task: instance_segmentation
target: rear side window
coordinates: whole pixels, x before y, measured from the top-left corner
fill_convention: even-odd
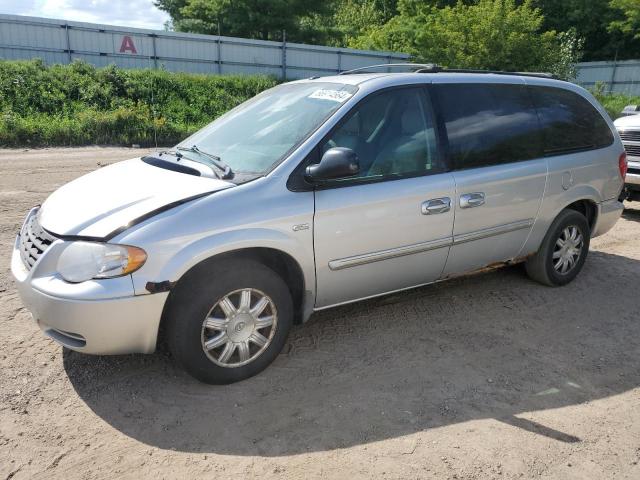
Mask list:
[[[505,84],[443,84],[435,86],[435,93],[445,123],[449,146],[449,154],[455,169],[465,169],[527,160],[543,156],[542,142],[537,114],[526,86]]]
[[[538,110],[545,144],[545,154],[554,155],[576,151],[603,148],[612,144],[615,139],[607,123],[598,111],[589,101],[574,92],[560,88],[531,86],[530,89],[533,100]]]

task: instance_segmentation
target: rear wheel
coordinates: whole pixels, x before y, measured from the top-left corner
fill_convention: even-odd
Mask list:
[[[276,357],[283,347],[292,324],[293,312],[291,296],[285,283],[275,272],[260,263],[250,260],[229,260],[197,267],[183,278],[173,292],[165,317],[169,347],[176,360],[194,377],[206,383],[223,384],[239,381],[254,375],[266,368]]]
[[[575,210],[564,210],[555,219],[545,237],[539,250],[535,255],[528,259],[525,265],[529,277],[543,284],[550,286],[562,286],[572,281],[578,274],[584,265],[588,252],[590,240],[590,229],[585,216]]]

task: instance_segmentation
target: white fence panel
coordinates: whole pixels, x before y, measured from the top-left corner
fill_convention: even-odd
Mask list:
[[[605,92],[617,92],[640,96],[640,60],[627,60],[629,61],[603,62],[586,62],[578,64],[578,71],[576,82],[586,88],[593,89],[598,84],[603,84]]]
[[[68,63],[78,58],[97,66],[115,64],[124,68],[166,68],[167,70],[215,74],[266,74],[289,79],[295,79],[318,75],[331,75],[349,69],[372,65],[407,61],[408,55],[402,53],[369,51],[227,37],[150,30],[30,17],[0,14],[0,59],[20,59],[41,58],[47,63]]]

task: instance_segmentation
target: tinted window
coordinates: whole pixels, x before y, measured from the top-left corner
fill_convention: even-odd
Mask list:
[[[533,100],[538,109],[545,142],[545,154],[556,154],[577,150],[601,148],[611,145],[613,141],[613,136],[607,123],[591,103],[581,96],[573,92],[563,89],[548,87],[530,87]]]
[[[455,169],[461,169],[506,163],[531,159],[542,156],[542,147],[537,114],[525,86],[502,84],[450,84],[434,86],[445,124],[449,143],[449,153]]]
[[[443,170],[438,155],[435,126],[430,105],[422,88],[408,88],[396,89],[374,95],[356,106],[330,136],[321,146],[321,153],[333,147],[346,147],[355,151],[360,161],[360,178],[412,175]]]

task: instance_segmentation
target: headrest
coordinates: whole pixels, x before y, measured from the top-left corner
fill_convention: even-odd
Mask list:
[[[423,130],[424,130],[424,122],[420,110],[415,106],[410,106],[402,115],[401,119],[401,123],[402,135],[409,136],[413,135]]]

